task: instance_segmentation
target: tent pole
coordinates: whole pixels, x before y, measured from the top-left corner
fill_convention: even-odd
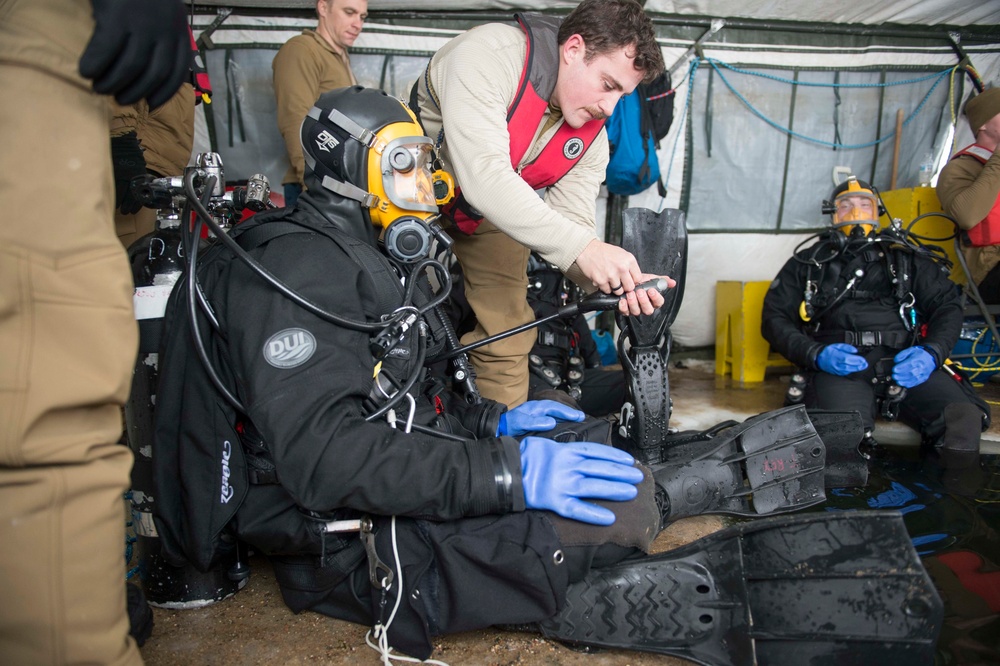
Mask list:
[[[901,142],[901,134],[903,125],[904,113],[903,109],[898,109],[897,111],[892,168],[890,183],[890,190],[895,190],[897,181],[899,158],[899,154]]]

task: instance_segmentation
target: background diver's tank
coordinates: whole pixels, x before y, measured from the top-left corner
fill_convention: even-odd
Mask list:
[[[161,191],[155,231],[135,241],[128,251],[135,285],[134,306],[139,328],[139,350],[129,398],[125,410],[127,440],[134,455],[132,475],[132,522],[136,535],[135,550],[140,581],[150,605],[168,608],[196,608],[212,604],[234,594],[247,582],[248,570],[238,564],[234,553],[233,560],[207,572],[202,572],[189,565],[178,567],[164,560],[152,513],[155,505],[152,463],[156,390],[158,378],[158,352],[167,300],[185,265],[178,202],[169,194]]]

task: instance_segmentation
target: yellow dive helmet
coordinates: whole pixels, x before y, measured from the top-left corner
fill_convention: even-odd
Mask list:
[[[386,228],[402,218],[426,221],[438,214],[438,206],[450,200],[454,192],[454,181],[449,173],[433,170],[434,154],[432,141],[426,137],[414,114],[403,102],[379,90],[355,87],[334,90],[321,96],[305,118],[301,130],[308,189],[319,187],[360,203],[373,224]]]
[[[852,175],[834,190],[832,208],[833,226],[848,236],[858,234],[866,236],[878,227],[878,219],[881,211],[878,197],[874,192],[871,186]]]

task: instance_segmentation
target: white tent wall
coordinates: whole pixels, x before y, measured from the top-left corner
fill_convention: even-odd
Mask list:
[[[715,338],[714,291],[718,280],[770,280],[798,244],[825,223],[819,206],[833,188],[832,167],[844,165],[882,189],[888,189],[896,112],[901,108],[908,119],[901,136],[898,187],[916,186],[916,165],[924,151],[934,151],[940,167],[955,147],[971,143],[971,135],[961,118],[951,141],[952,113],[972,89],[963,71],[946,72],[958,62],[946,32],[970,24],[962,44],[986,84],[1000,85],[1000,57],[995,39],[977,36],[1000,34],[1000,0],[978,1],[899,0],[881,3],[872,14],[800,0],[724,2],[668,2],[649,0],[645,5],[655,19],[664,55],[676,86],[675,121],[657,151],[668,195],[662,200],[654,188],[629,198],[628,206],[682,208],[687,212],[690,238],[684,302],[672,329],[675,342],[688,347],[711,345]],[[209,123],[199,119],[196,153],[213,147],[223,155],[229,181],[264,172],[277,190],[286,164],[275,122],[270,62],[278,46],[314,23],[311,0],[243,0],[197,3],[193,18],[196,37],[218,21],[205,43],[206,59],[215,92]],[[577,2],[435,2],[369,1],[370,19],[352,50],[352,63],[360,82],[405,97],[429,56],[452,36],[482,21],[509,20],[515,10],[569,10]],[[702,45],[692,87],[690,46],[708,27],[713,14],[727,24]],[[604,196],[597,203],[598,234],[603,234],[607,202]],[[908,28],[878,25],[867,29],[840,23],[880,24],[887,20]],[[828,144],[861,145],[878,140],[879,145],[833,150]],[[835,81],[869,87],[831,88]],[[920,80],[880,89],[876,84]],[[225,6],[237,8],[221,22]]]

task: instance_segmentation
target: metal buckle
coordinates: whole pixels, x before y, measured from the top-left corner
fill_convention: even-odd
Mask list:
[[[859,346],[868,347],[873,347],[880,344],[880,335],[878,331],[862,331],[860,334],[860,339]]]

